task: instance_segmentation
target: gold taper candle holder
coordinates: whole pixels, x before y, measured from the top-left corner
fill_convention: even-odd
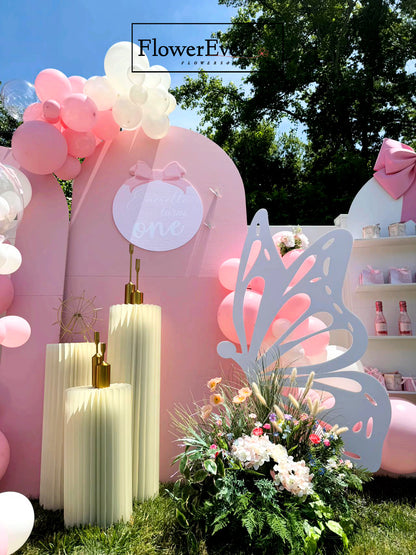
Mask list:
[[[139,279],[140,263],[140,259],[136,259],[135,263],[136,275],[136,283],[135,290],[132,294],[131,299],[131,304],[143,304],[143,292],[139,290]]]
[[[131,304],[132,295],[133,295],[135,290],[135,286],[133,282],[132,281],[132,258],[134,251],[134,245],[130,243],[129,246],[130,261],[129,274],[129,281],[125,286],[125,295],[124,304]]]
[[[111,370],[111,364],[104,361],[104,357],[106,348],[106,343],[101,343],[102,360],[96,367],[96,388],[105,388],[110,386]]]
[[[100,344],[100,334],[98,331],[94,331],[94,342],[96,347],[96,351],[92,358],[92,386],[94,387],[98,387],[97,384],[97,367],[102,361],[103,357],[102,353],[99,352]]]

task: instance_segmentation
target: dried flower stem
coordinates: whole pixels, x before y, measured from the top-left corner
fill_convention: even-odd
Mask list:
[[[262,404],[267,407],[267,405],[266,401],[263,396],[262,396],[257,384],[254,381],[252,384],[252,389],[255,395],[260,402]]]

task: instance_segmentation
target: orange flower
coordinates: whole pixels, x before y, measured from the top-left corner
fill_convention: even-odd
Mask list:
[[[201,417],[204,421],[205,420],[208,418],[212,411],[212,406],[210,405],[204,405],[201,409]]]
[[[214,392],[218,384],[221,383],[222,379],[223,378],[218,377],[210,379],[207,383],[207,387],[211,390],[209,391]]]
[[[248,387],[242,387],[238,392],[239,395],[247,398],[248,397],[252,394],[252,390]]]
[[[210,396],[210,403],[213,405],[219,405],[224,403],[224,399],[221,395],[217,393]]]
[[[247,397],[244,395],[237,395],[233,397],[233,403],[238,404],[245,402],[245,401]]]

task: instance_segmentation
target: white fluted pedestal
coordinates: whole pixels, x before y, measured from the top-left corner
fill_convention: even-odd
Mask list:
[[[160,388],[161,319],[161,307],[154,305],[123,305],[110,306],[108,348],[108,357],[112,365],[112,381],[130,383],[133,388],[133,418],[132,422],[133,440],[133,497],[141,501],[157,495],[159,490]]]
[[[64,504],[63,485],[64,418],[65,408],[65,390],[71,387],[91,385],[92,376],[91,371],[91,359],[95,352],[95,343],[63,343],[61,344],[49,344],[46,348],[43,424],[40,493],[39,502],[45,508],[51,510],[62,509]]]
[[[132,389],[129,384],[118,383],[102,389],[87,387],[74,388],[66,390],[65,423],[64,473],[64,520],[67,527],[86,524],[97,525],[103,528],[121,520],[128,521],[132,513],[132,466],[131,433],[132,411]]]

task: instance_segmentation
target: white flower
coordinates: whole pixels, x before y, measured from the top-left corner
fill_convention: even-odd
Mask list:
[[[248,436],[244,435],[234,441],[231,450],[232,456],[242,462],[245,468],[253,468],[256,470],[270,460],[270,452],[273,445],[267,436]]]
[[[305,249],[309,246],[309,241],[307,237],[302,233],[299,233],[295,235],[295,241],[299,243],[300,247],[300,248]]]
[[[295,237],[293,233],[289,231],[284,231],[280,233],[279,242],[282,245],[286,247],[291,248],[295,247]]]

